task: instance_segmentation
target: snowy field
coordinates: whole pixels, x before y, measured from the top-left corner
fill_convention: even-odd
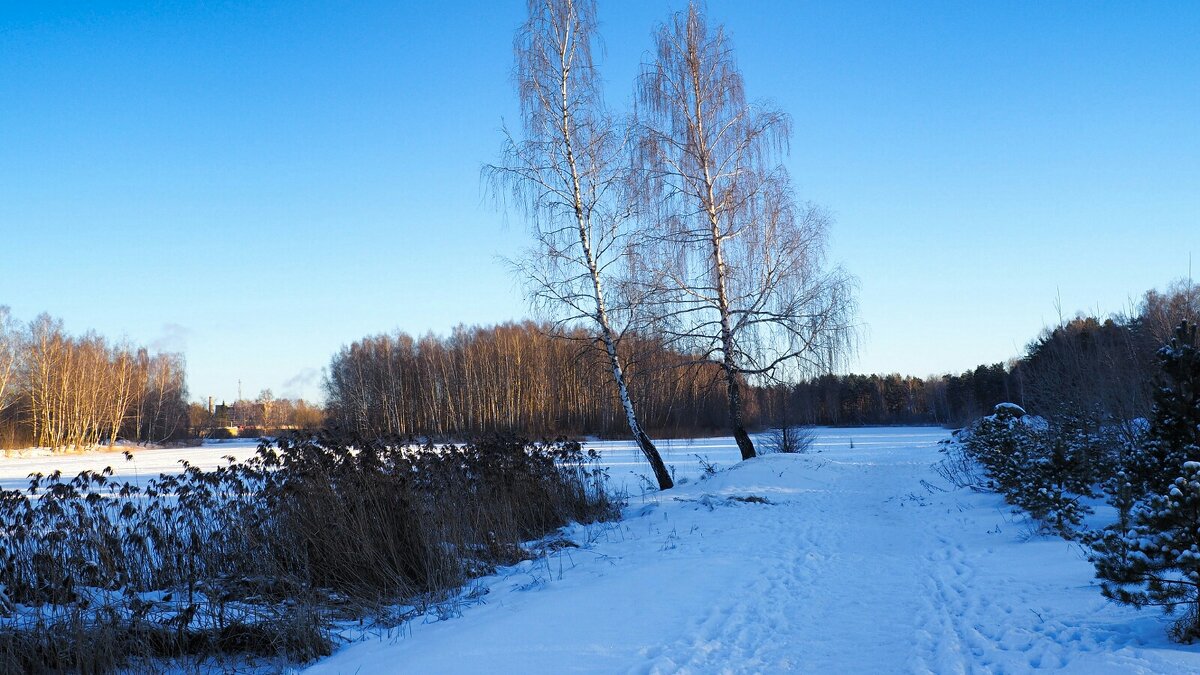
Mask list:
[[[1200,649],[1167,642],[1167,620],[1155,610],[1138,611],[1104,601],[1093,582],[1092,569],[1078,545],[1038,536],[996,496],[951,490],[929,467],[941,457],[936,446],[948,433],[936,428],[879,428],[875,429],[821,429],[811,455],[771,455],[740,464],[732,438],[658,443],[681,485],[663,494],[643,490],[645,467],[632,443],[596,443],[615,485],[629,491],[629,504],[623,522],[567,530],[578,546],[506,569],[477,583],[482,599],[465,602],[446,620],[415,621],[393,633],[352,642],[310,669],[312,673],[572,672],[631,673],[790,672],[943,673],[1055,671],[1077,673],[1200,673]],[[253,452],[254,443],[238,440],[189,449],[135,450],[133,462],[118,453],[0,459],[0,484],[22,488],[29,472],[113,468],[122,478],[143,480],[177,468],[180,457],[206,468]],[[722,470],[704,479],[703,461]]]
[[[677,481],[692,481],[704,475],[704,465],[709,464],[718,469],[728,468],[740,461],[740,453],[732,437],[690,439],[663,439],[654,441],[666,465]],[[867,448],[882,444],[904,444],[934,445],[949,434],[939,427],[923,428],[816,428],[811,453],[831,452],[839,448]],[[602,463],[609,471],[610,483],[615,489],[627,491],[630,496],[638,496],[655,483],[651,480],[653,475],[637,446],[629,441],[593,441],[584,445],[601,453]],[[766,433],[752,436],[759,452],[767,451],[769,439]]]

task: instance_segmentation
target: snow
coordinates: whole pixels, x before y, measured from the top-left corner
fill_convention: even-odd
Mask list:
[[[994,495],[951,490],[931,471],[943,429],[822,430],[813,455],[770,455],[739,464],[732,439],[713,439],[660,447],[686,483],[668,492],[633,495],[622,522],[604,527],[574,527],[565,533],[579,545],[512,567],[479,582],[483,602],[464,603],[455,619],[414,621],[398,632],[353,643],[309,669],[312,674],[370,672],[936,672],[1022,672],[1037,668],[1079,673],[1200,672],[1200,650],[1167,642],[1166,620],[1155,610],[1138,611],[1103,600],[1081,549],[1062,540],[1038,537]],[[599,444],[617,479],[638,471],[633,447],[615,443]],[[693,451],[728,468],[705,481]]]
[[[993,412],[997,415],[1002,413],[1006,413],[1011,416],[1021,417],[1026,415],[1026,411],[1020,406],[1016,404],[1008,402],[1004,402],[996,405]]]
[[[820,429],[811,454],[766,456],[742,463],[732,438],[657,443],[680,485],[662,494],[645,488],[648,469],[632,443],[594,442],[615,483],[629,492],[629,504],[620,523],[567,528],[563,534],[577,544],[500,571],[475,584],[482,596],[424,620],[349,643],[308,670],[312,673],[423,672],[934,672],[1023,672],[1038,668],[1072,673],[1200,673],[1200,648],[1170,644],[1164,633],[1170,620],[1154,609],[1139,611],[1104,600],[1081,548],[1060,539],[1040,537],[997,496],[950,488],[931,469],[947,431],[935,428]],[[256,443],[237,440],[184,449],[139,449],[130,463],[120,453],[0,459],[0,485],[23,488],[28,472],[114,468],[122,478],[143,480],[178,468],[181,457],[201,467],[217,466],[225,455],[248,456]],[[716,475],[705,477],[704,462],[716,466]]]
[[[117,479],[141,485],[162,473],[178,473],[181,469],[180,460],[185,460],[202,469],[211,469],[226,462],[223,457],[229,455],[241,460],[253,455],[258,445],[258,439],[240,439],[234,440],[205,442],[202,446],[157,448],[118,445],[114,450],[82,453],[67,453],[50,455],[41,451],[27,452],[20,455],[0,458],[0,489],[24,489],[28,487],[30,473],[40,472],[46,475],[60,469],[64,476],[72,477],[85,470],[98,471],[111,466]],[[123,456],[126,451],[132,456],[131,460]]]

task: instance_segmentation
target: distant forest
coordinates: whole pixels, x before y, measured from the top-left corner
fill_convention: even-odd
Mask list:
[[[404,333],[367,337],[343,349],[332,359],[326,384],[328,422],[367,435],[469,436],[492,431],[513,431],[533,435],[591,435],[620,438],[628,434],[621,402],[606,379],[604,354],[581,333],[556,333],[550,325],[527,322],[487,327],[459,327],[446,339],[430,335],[418,340]],[[786,423],[828,425],[959,424],[1014,396],[1011,372],[1001,363],[958,374],[929,378],[895,375],[829,375],[797,384],[767,386],[745,383],[746,417],[753,428],[764,428]],[[627,362],[631,394],[638,403],[646,430],[660,436],[727,433],[727,401],[718,366],[672,351],[654,338],[626,337],[619,346]]]
[[[10,316],[8,308],[0,305],[0,448],[37,446],[55,449],[88,447],[121,439],[142,442],[162,442],[188,435],[184,360],[181,354],[151,352],[146,348],[126,343],[113,343],[94,333],[69,335],[60,321],[44,314],[21,326]]]
[[[621,401],[610,385],[605,352],[585,331],[563,332],[546,323],[525,322],[486,327],[460,327],[445,337],[430,335],[417,339],[402,333],[364,338],[335,353],[326,374],[326,408],[273,397],[267,389],[255,400],[217,407],[213,415],[205,404],[188,403],[182,355],[156,354],[135,345],[112,343],[92,333],[73,337],[47,315],[19,325],[0,307],[0,447],[80,447],[118,440],[158,443],[203,435],[221,435],[239,426],[243,435],[330,426],[366,435],[463,438],[495,431],[512,431],[532,437],[575,436],[628,437]],[[1019,359],[940,376],[829,374],[796,383],[742,382],[747,423],[756,430],[785,425],[965,425],[1007,400],[1050,418],[1070,409],[1115,419],[1145,418],[1150,414],[1155,378],[1155,352],[1169,339],[1173,325],[1200,312],[1200,286],[1179,281],[1164,292],[1148,291],[1133,312],[1102,318],[1079,315],[1041,333]],[[671,349],[662,339],[626,334],[618,346],[627,363],[630,390],[649,432],[659,437],[728,434],[728,405],[719,364]]]
[[[26,324],[14,319],[6,306],[0,306],[0,449],[42,447],[57,450],[85,448],[119,441],[146,444],[193,442],[199,437],[272,434],[287,430],[316,429],[322,425],[322,410],[302,400],[276,399],[268,388],[253,401],[241,400],[228,405],[189,404],[183,354],[153,351],[127,342],[113,342],[93,332],[75,336],[66,331],[61,321],[43,313]]]
[[[469,436],[491,431],[515,431],[534,436],[573,435],[624,437],[628,433],[619,399],[606,379],[604,354],[585,332],[556,332],[552,325],[527,322],[487,327],[459,327],[448,338],[431,335],[418,339],[403,333],[374,336],[352,343],[333,357],[326,380],[328,423],[368,435]],[[1093,408],[1123,408],[1135,415],[1149,415],[1155,352],[1169,337],[1171,327],[1194,310],[1200,292],[1193,284],[1178,282],[1164,293],[1149,291],[1132,313],[1102,318],[1079,316],[1046,330],[1030,343],[1023,356],[1008,363],[984,364],[966,372],[924,378],[898,375],[826,375],[795,384],[743,383],[748,424],[759,429],[788,424],[835,425],[904,425],[929,424],[960,427],[988,412],[999,402],[1013,401],[1036,413],[1084,399]],[[619,344],[626,362],[632,398],[638,402],[644,427],[658,437],[727,433],[727,404],[717,365],[670,349],[659,339],[627,335]]]

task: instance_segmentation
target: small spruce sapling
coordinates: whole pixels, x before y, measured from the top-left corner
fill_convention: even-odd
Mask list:
[[[1095,545],[1097,553],[1093,557],[1103,594],[1110,599],[1137,607],[1161,605],[1169,614],[1182,605],[1185,609],[1184,616],[1173,625],[1169,635],[1177,641],[1190,643],[1200,637],[1200,462],[1188,461],[1183,464],[1183,474],[1171,483],[1167,494],[1153,496],[1132,509],[1132,527],[1122,533],[1115,525],[1104,532],[1103,538]]]

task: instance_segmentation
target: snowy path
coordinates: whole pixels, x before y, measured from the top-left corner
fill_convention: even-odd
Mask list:
[[[1022,672],[1037,669],[1084,673],[1126,672],[1200,672],[1200,650],[1168,644],[1163,634],[1165,621],[1152,611],[1140,613],[1105,602],[1091,583],[1091,569],[1077,548],[1059,540],[1031,539],[995,496],[941,491],[931,469],[942,430],[855,430],[853,450],[846,431],[827,431],[816,455],[763,457],[648,499],[634,498],[622,523],[606,528],[576,528],[569,534],[583,547],[517,566],[484,581],[485,603],[464,607],[458,618],[409,626],[401,636],[376,637],[351,645],[312,668],[311,673],[555,672],[656,673],[691,672]],[[741,501],[737,498],[762,497],[770,504]]]

